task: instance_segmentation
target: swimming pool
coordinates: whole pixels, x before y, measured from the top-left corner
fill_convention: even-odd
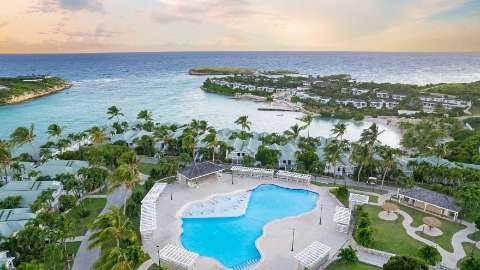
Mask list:
[[[203,256],[211,257],[217,260],[225,266],[229,268],[237,268],[250,262],[254,262],[260,260],[260,254],[255,245],[255,241],[262,235],[264,225],[274,220],[292,216],[296,216],[314,209],[319,196],[317,193],[301,189],[291,189],[269,184],[265,184],[257,187],[251,191],[250,199],[245,215],[239,217],[219,218],[183,218],[181,241],[183,246],[187,249]]]

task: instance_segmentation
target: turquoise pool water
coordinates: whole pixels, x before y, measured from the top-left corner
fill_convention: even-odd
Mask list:
[[[289,189],[269,184],[267,185],[261,185],[252,190],[252,191],[246,214],[240,217],[230,218],[183,218],[181,241],[184,247],[203,256],[211,257],[217,260],[227,267],[234,268],[252,261],[256,261],[260,259],[260,254],[256,248],[255,241],[262,235],[264,225],[274,220],[292,216],[296,216],[314,209],[316,205],[319,194],[301,189]],[[284,228],[289,231],[292,228]],[[286,251],[289,247],[285,247]]]

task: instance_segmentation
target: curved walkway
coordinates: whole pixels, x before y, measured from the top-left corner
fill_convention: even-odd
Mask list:
[[[465,222],[461,223],[467,227],[459,231],[454,234],[451,241],[453,249],[453,252],[449,252],[444,249],[436,243],[430,240],[423,238],[415,232],[421,231],[421,227],[415,227],[411,226],[413,219],[409,214],[402,210],[398,210],[397,213],[403,216],[402,225],[409,236],[419,241],[432,246],[436,247],[442,257],[442,265],[451,268],[456,268],[458,261],[466,256],[462,243],[466,242],[471,243],[476,243],[476,242],[466,237],[476,231],[475,225],[471,223]],[[381,206],[384,202],[390,198],[391,193],[379,196],[378,203],[368,203],[372,205],[377,205]]]

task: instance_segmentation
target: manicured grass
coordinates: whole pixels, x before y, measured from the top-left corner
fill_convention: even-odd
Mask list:
[[[476,231],[475,233],[468,235],[468,238],[475,241],[480,241],[480,231]]]
[[[387,191],[376,188],[375,189],[362,187],[352,186],[347,186],[348,189],[350,190],[350,189],[358,191],[371,192],[381,195],[388,193]],[[330,184],[324,184],[326,183],[312,181],[311,183],[318,186],[325,187],[335,187],[344,186],[343,181],[344,180],[336,180],[338,181],[336,185]]]
[[[383,210],[379,206],[365,205],[364,210],[368,213],[372,223],[372,227],[374,230],[374,241],[371,248],[392,253],[399,255],[416,256],[418,249],[424,245],[424,244],[410,237],[405,231],[401,223],[404,217],[400,216],[396,221],[385,221],[378,218],[378,213]]]
[[[451,244],[451,240],[454,234],[459,231],[465,228],[465,226],[458,223],[453,222],[438,218],[442,223],[441,229],[443,233],[441,236],[434,237],[427,235],[422,232],[417,232],[417,234],[424,238],[432,241],[436,243],[449,252],[453,252],[453,248]],[[413,219],[412,226],[417,227],[423,224],[423,217],[433,216],[423,212],[406,206],[400,205],[400,209],[408,213]]]
[[[474,244],[470,243],[462,243],[462,245],[465,251],[466,255],[467,256],[458,261],[457,266],[458,267],[460,266],[461,262],[467,258],[468,256],[472,255],[476,255],[476,256],[480,255],[480,250],[477,248],[476,248]]]
[[[150,175],[151,170],[158,167],[158,165],[156,164],[144,163],[140,163],[138,167],[140,172],[143,174],[148,175]]]
[[[106,198],[89,198],[84,200],[84,207],[89,210],[88,216],[84,217],[80,217],[80,206],[77,206],[70,211],[66,214],[73,218],[75,236],[81,236],[85,234],[89,226],[91,225],[98,215],[103,209],[106,203]]]
[[[335,188],[333,188],[329,191],[344,205],[342,206],[348,207],[349,202],[348,201],[349,198],[348,197],[349,195],[346,197],[340,196],[336,193],[337,189]],[[378,201],[379,197],[366,194],[364,192],[356,190],[350,189],[349,188],[349,193],[350,195],[350,192],[368,195],[369,197],[369,202],[378,203]]]
[[[367,264],[362,263],[352,264],[352,265],[341,263],[343,262],[335,261],[326,268],[326,270],[374,270],[381,269],[381,268]]]

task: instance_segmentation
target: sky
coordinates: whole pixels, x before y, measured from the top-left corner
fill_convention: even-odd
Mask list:
[[[0,53],[49,53],[94,52],[159,51],[400,51],[437,52],[480,52],[480,0],[265,0],[3,0],[0,9]]]

